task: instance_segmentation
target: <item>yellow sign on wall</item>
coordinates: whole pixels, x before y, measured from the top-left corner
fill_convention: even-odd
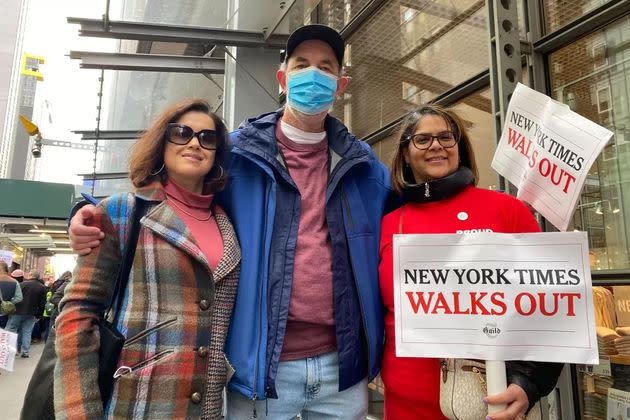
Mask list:
[[[43,81],[43,74],[39,72],[38,64],[44,64],[45,61],[43,57],[24,53],[22,58],[21,69],[21,73],[25,75],[32,76],[36,77],[39,81]]]

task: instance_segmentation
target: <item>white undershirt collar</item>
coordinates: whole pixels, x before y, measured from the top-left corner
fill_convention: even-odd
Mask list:
[[[325,131],[318,133],[307,132],[299,129],[288,124],[284,120],[280,120],[281,129],[285,136],[295,143],[300,144],[315,144],[320,142],[327,136]]]

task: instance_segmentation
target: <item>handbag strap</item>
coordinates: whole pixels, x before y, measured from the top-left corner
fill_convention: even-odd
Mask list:
[[[131,223],[129,233],[123,254],[123,259],[117,277],[112,297],[104,316],[104,319],[107,319],[111,310],[115,308],[114,318],[111,324],[116,325],[118,320],[126,289],[130,272],[132,266],[140,230],[140,221],[146,213],[147,205],[147,201],[135,198],[134,203],[134,207],[132,211]]]

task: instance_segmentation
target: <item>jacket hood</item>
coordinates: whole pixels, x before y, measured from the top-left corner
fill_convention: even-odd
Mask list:
[[[239,127],[240,132],[234,141],[233,145],[238,148],[259,154],[261,153],[269,159],[274,159],[279,152],[276,140],[275,131],[277,123],[283,114],[284,109],[282,108],[272,112],[263,114],[257,117],[246,119]],[[329,146],[335,153],[345,159],[354,158],[363,155],[369,155],[369,148],[362,146],[360,142],[353,134],[349,133],[348,129],[342,122],[328,114],[324,123],[324,127],[327,134]]]

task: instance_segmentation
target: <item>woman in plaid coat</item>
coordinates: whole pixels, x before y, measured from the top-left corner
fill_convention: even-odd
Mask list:
[[[171,106],[136,143],[130,161],[130,177],[136,188],[135,194],[119,194],[103,200],[98,206],[91,228],[102,230],[106,235],[99,247],[88,255],[79,258],[75,274],[60,305],[61,311],[56,323],[55,410],[58,419],[95,419],[99,418],[138,419],[145,418],[164,419],[221,418],[223,389],[228,379],[228,365],[223,350],[237,288],[240,260],[240,249],[230,221],[223,211],[212,203],[212,194],[222,189],[226,180],[223,164],[228,133],[222,121],[210,111],[206,101],[190,100]],[[142,218],[140,232],[125,297],[117,327],[127,339],[118,363],[112,398],[103,406],[97,381],[99,342],[97,322],[111,298],[130,224],[129,220],[135,200],[144,200],[149,204],[146,216]]]

